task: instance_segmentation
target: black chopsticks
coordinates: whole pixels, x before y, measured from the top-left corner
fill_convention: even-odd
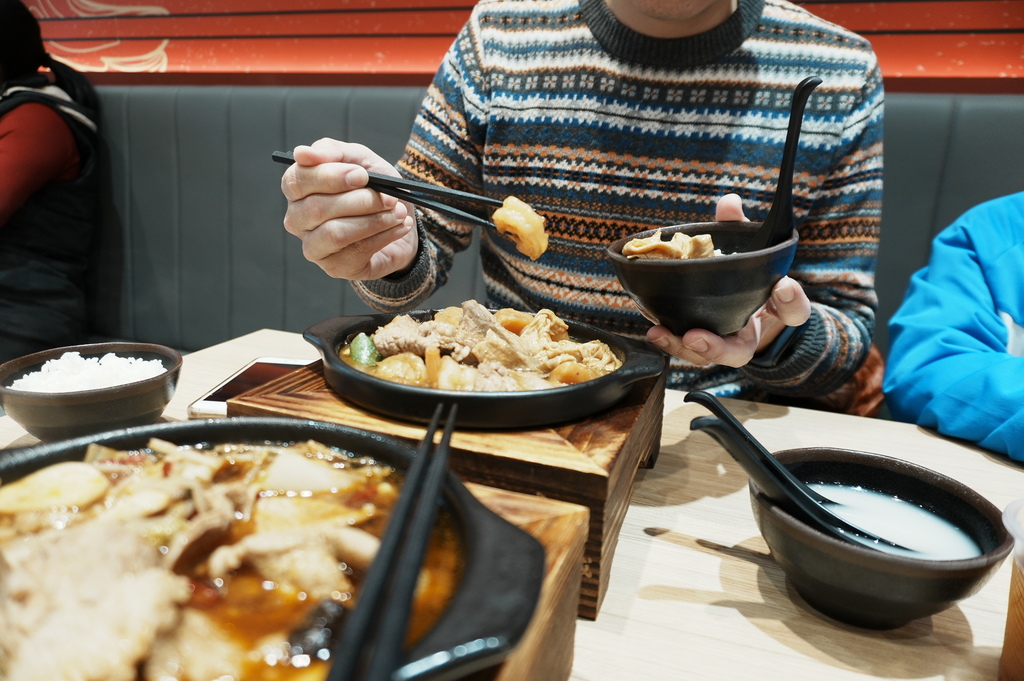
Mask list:
[[[502,207],[503,201],[489,197],[441,187],[427,183],[404,179],[368,172],[369,178],[367,186],[379,192],[387,194],[404,201],[483,227],[493,227],[493,223],[479,216],[455,208],[433,198],[492,207]],[[276,151],[271,154],[274,161],[285,164],[294,164],[294,159],[291,152]]]
[[[434,449],[434,439],[445,405],[438,404],[426,434],[407,472],[398,501],[389,520],[376,557],[370,567],[358,597],[356,607],[345,624],[332,655],[333,661],[327,681],[386,681],[391,679],[393,672],[407,662],[403,647],[415,588],[437,512],[440,496],[448,469],[451,436],[454,426],[458,405],[451,405],[440,442]]]

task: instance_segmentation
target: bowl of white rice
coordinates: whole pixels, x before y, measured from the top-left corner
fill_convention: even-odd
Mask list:
[[[153,423],[159,419],[174,393],[182,362],[182,355],[174,349],[158,344],[126,342],[109,342],[56,348],[23,356],[0,365],[0,407],[30,434],[43,441],[52,441],[132,426]]]

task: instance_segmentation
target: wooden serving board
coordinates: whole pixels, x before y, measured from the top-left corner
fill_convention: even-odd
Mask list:
[[[584,506],[467,483],[468,490],[491,510],[537,538],[545,550],[545,577],[535,614],[521,641],[500,666],[472,674],[466,681],[565,681],[571,674],[581,573],[579,569],[587,536],[589,511]]]
[[[636,383],[626,397],[608,409],[577,421],[553,427],[530,430],[456,430],[452,437],[451,468],[465,481],[560,500],[588,507],[590,513],[590,526],[584,553],[578,615],[596,620],[606,589],[619,531],[627,508],[637,466],[653,466],[660,443],[665,374]],[[390,435],[418,444],[425,434],[425,426],[383,417],[344,401],[326,385],[320,360],[228,401],[228,415],[269,415],[299,417],[336,423]]]

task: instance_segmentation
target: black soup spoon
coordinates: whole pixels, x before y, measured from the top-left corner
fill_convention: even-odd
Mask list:
[[[911,550],[848,522],[833,510],[843,505],[820,494],[794,475],[756,440],[716,397],[704,391],[692,391],[687,394],[683,401],[699,403],[715,415],[698,417],[691,421],[691,430],[705,430],[719,442],[744,469],[762,492],[780,507],[821,531],[839,539],[882,551],[886,546],[905,551]]]
[[[804,109],[811,92],[823,81],[815,76],[811,76],[800,82],[796,87],[791,104],[791,111],[779,174],[779,179],[772,205],[765,220],[743,250],[747,252],[768,248],[784,241],[791,236],[794,226],[794,218],[792,204],[792,190],[796,152],[798,147]]]

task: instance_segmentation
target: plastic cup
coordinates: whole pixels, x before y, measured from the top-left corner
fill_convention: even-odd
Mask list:
[[[1003,514],[1003,523],[1014,539],[1011,581],[1003,646],[999,668],[999,681],[1024,681],[1024,499],[1019,499],[1008,505]]]

